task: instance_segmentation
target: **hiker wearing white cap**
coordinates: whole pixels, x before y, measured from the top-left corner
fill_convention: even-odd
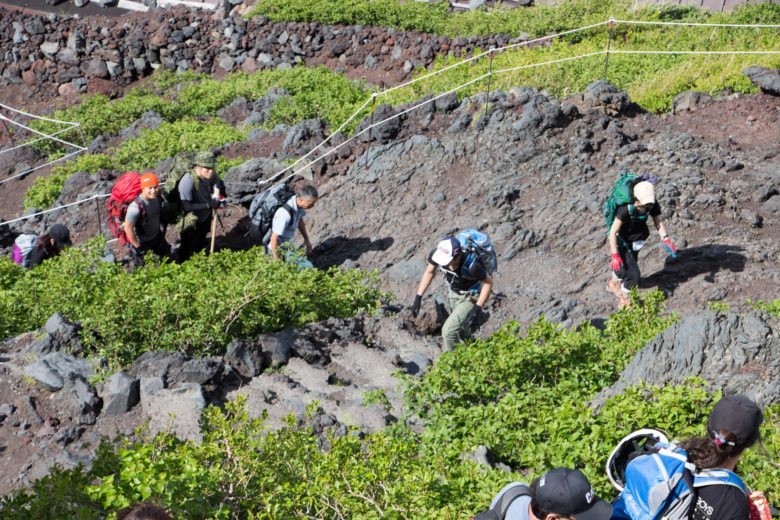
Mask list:
[[[628,296],[632,288],[638,286],[641,276],[638,264],[639,251],[645,244],[650,232],[647,224],[648,216],[651,217],[665,247],[672,256],[676,256],[677,251],[668,235],[661,216],[661,208],[655,197],[654,185],[648,181],[640,181],[633,186],[633,202],[616,207],[613,221],[609,230],[608,239],[611,255],[610,267],[613,275],[608,283],[608,289],[618,297],[620,307],[627,305],[630,301]]]
[[[453,237],[447,237],[429,254],[427,267],[420,281],[411,311],[414,318],[418,316],[422,297],[433,279],[437,268],[442,271],[449,288],[448,296],[452,311],[442,327],[442,334],[445,351],[451,351],[457,343],[470,337],[473,323],[482,310],[492,290],[493,280],[489,273],[476,254],[463,252],[459,241]]]

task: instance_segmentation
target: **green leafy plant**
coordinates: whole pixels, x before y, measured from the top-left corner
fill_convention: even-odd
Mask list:
[[[223,251],[210,256],[198,255],[184,264],[165,263],[147,266],[130,274],[115,264],[101,261],[105,246],[103,241],[95,239],[83,250],[69,248],[57,257],[17,278],[10,288],[0,292],[0,310],[6,313],[0,334],[4,337],[40,327],[55,311],[82,322],[82,338],[89,351],[104,357],[113,368],[128,363],[147,350],[156,349],[178,350],[199,355],[220,354],[232,338],[245,337],[333,317],[348,317],[360,312],[374,312],[384,294],[378,288],[377,274],[352,270],[314,270],[300,271],[285,262],[274,262],[257,250],[242,252]],[[59,294],[56,300],[50,294]]]

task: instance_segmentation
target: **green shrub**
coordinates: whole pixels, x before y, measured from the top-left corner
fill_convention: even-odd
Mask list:
[[[164,123],[157,128],[143,131],[138,138],[126,141],[117,148],[108,151],[109,155],[101,154],[86,154],[78,156],[76,160],[52,168],[52,174],[35,180],[25,195],[24,204],[26,208],[45,208],[51,206],[61,193],[63,185],[69,177],[77,172],[95,173],[102,169],[122,171],[141,170],[153,168],[158,162],[184,151],[196,151],[221,146],[227,143],[246,140],[246,133],[235,129],[220,120],[210,121],[198,121],[191,119],[184,119],[171,123]]]
[[[126,442],[118,451],[105,444],[101,449],[91,471],[58,472],[37,482],[33,491],[5,498],[0,509],[6,519],[32,518],[29,513],[45,513],[37,518],[96,518],[140,500],[153,499],[169,507],[177,518],[247,518],[268,519],[291,518],[438,518],[464,518],[474,507],[474,496],[487,497],[499,486],[500,472],[483,470],[468,462],[449,463],[439,458],[421,456],[413,432],[403,436],[380,433],[365,436],[329,437],[329,450],[322,450],[316,437],[307,429],[290,426],[276,432],[265,432],[262,421],[246,417],[243,399],[227,404],[225,413],[212,406],[204,413],[202,442],[182,442],[164,433],[146,442]]]
[[[3,337],[40,327],[56,311],[83,323],[82,338],[89,352],[105,357],[112,368],[129,363],[145,351],[156,349],[178,350],[197,355],[219,354],[233,337],[253,337],[260,332],[274,331],[332,317],[347,317],[359,312],[373,312],[383,294],[377,288],[376,275],[355,270],[314,270],[298,271],[289,264],[271,261],[257,250],[246,252],[222,251],[209,256],[197,255],[186,263],[149,265],[130,275],[115,264],[100,261],[105,244],[96,239],[83,250],[71,247],[57,257],[17,278],[12,287],[0,292],[0,308],[5,314],[0,332]]]
[[[80,124],[80,130],[70,130],[58,136],[62,139],[86,146],[99,135],[113,135],[131,124],[147,111],[152,110],[158,112],[163,118],[170,119],[177,117],[176,107],[170,102],[145,89],[132,89],[121,98],[114,101],[103,95],[91,96],[77,106],[71,108],[55,111],[51,118]],[[36,143],[35,149],[50,155],[65,152],[65,146],[55,141],[47,140]],[[32,128],[49,134],[62,130],[64,125],[36,119],[31,125]]]

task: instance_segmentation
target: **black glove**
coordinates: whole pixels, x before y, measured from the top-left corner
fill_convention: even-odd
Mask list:
[[[473,325],[477,320],[482,312],[483,308],[479,305],[474,305],[467,316],[466,323]]]
[[[208,203],[208,207],[211,209],[217,209],[221,206],[221,201],[216,199],[211,199]]]
[[[419,313],[421,302],[422,295],[416,295],[413,303],[411,307],[411,311],[412,317],[417,318]]]

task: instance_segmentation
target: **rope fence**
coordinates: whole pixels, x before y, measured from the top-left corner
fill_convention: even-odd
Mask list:
[[[780,51],[715,51],[665,50],[618,50],[611,48],[611,37],[607,41],[607,47],[603,50],[542,62],[494,70],[492,66],[493,54],[541,43],[565,36],[606,26],[612,31],[618,25],[650,25],[663,26],[780,29],[780,24],[710,24],[679,22],[663,22],[628,20],[618,20],[611,18],[606,21],[538,38],[491,49],[406,82],[380,91],[374,91],[358,109],[334,131],[305,154],[267,179],[251,182],[254,186],[278,185],[297,175],[356,140],[368,132],[370,137],[373,129],[440,99],[486,79],[490,82],[493,76],[529,69],[600,56],[605,56],[605,78],[610,54],[625,55],[780,55]],[[488,72],[446,91],[419,102],[397,113],[376,122],[372,121],[377,99],[396,91],[436,77],[454,69],[476,62],[486,57],[491,60]],[[20,115],[69,126],[69,128],[50,134],[37,131],[0,114],[0,120],[11,123],[40,136],[36,139],[8,149],[0,150],[1,154],[48,139],[73,147],[76,151],[0,181],[0,185],[83,152],[88,148],[61,139],[56,136],[75,128],[80,130],[80,123],[61,121],[27,113],[0,103],[0,107]],[[340,132],[359,116],[370,104],[372,117],[369,125],[336,146],[332,146],[325,152],[296,169],[297,165],[305,161],[329,143]],[[98,194],[91,197],[6,221],[0,222],[0,227],[86,203],[95,200],[107,198],[111,194]],[[276,180],[287,172],[293,172],[280,180]]]

